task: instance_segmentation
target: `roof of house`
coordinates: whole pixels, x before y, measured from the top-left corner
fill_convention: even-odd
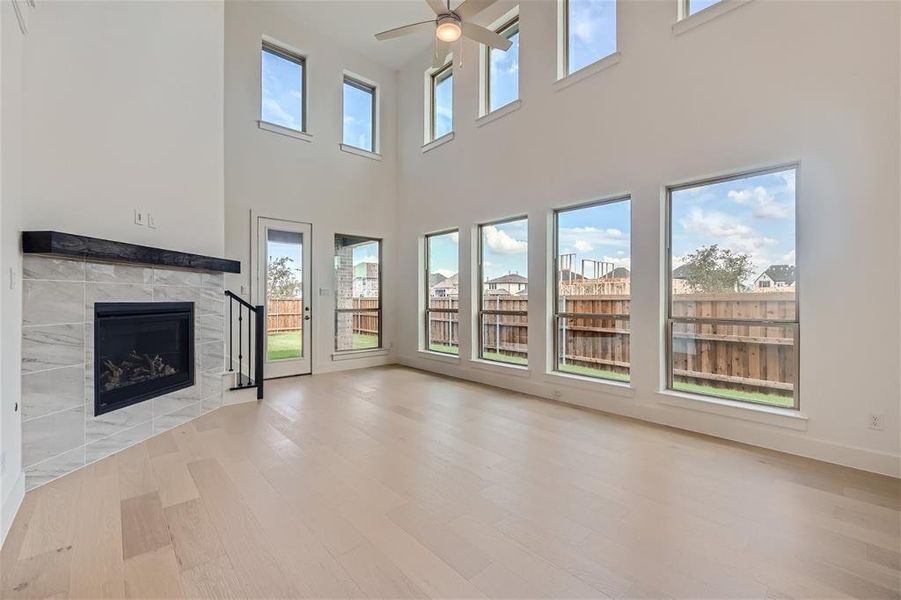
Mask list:
[[[575,281],[585,279],[584,276],[570,269],[561,269],[559,272],[559,277],[560,281]]]
[[[765,275],[774,282],[793,284],[796,280],[795,265],[771,265],[756,279],[758,280]]]
[[[687,272],[689,268],[689,264],[684,264],[680,266],[673,270],[672,275],[672,279],[687,279]]]
[[[454,274],[453,276],[445,278],[441,281],[430,287],[434,289],[440,288],[443,289],[450,289],[458,287],[458,275]]]
[[[611,279],[624,279],[630,277],[630,269],[623,267],[616,267],[611,271],[605,274],[602,278]]]
[[[528,282],[527,278],[520,275],[516,273],[508,273],[508,274],[489,280],[488,283],[494,283],[498,284],[509,283],[519,283],[524,284]]]
[[[432,287],[441,283],[448,279],[446,276],[440,273],[429,273],[429,286]]]

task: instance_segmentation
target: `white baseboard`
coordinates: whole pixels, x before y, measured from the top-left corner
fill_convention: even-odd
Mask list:
[[[25,490],[25,481],[24,470],[20,470],[15,483],[7,498],[3,501],[0,516],[0,548],[4,542],[24,498]]]
[[[901,457],[886,453],[813,438],[806,433],[721,415],[706,415],[665,405],[655,401],[642,401],[607,392],[602,385],[590,392],[582,390],[567,390],[563,398],[554,398],[554,388],[560,388],[555,384],[549,384],[539,377],[530,378],[507,375],[500,370],[489,372],[468,368],[464,365],[447,364],[414,356],[397,356],[398,364],[421,370],[528,394],[550,400],[610,413],[768,449],[897,478],[901,477]]]

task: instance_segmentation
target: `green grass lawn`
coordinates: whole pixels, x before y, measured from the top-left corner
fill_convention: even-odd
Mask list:
[[[429,350],[431,351],[454,355],[459,355],[459,350],[458,346],[455,346],[443,344],[437,344],[433,343],[429,345]]]
[[[568,364],[559,364],[557,368],[561,372],[590,377],[606,379],[625,382],[629,382],[629,374],[612,371],[598,368]]]
[[[274,361],[300,358],[302,354],[302,331],[292,331],[288,332],[277,332],[267,334],[267,360]],[[353,337],[353,350],[369,349],[378,347],[378,336],[374,334],[355,333]]]
[[[483,352],[481,358],[487,360],[507,363],[517,365],[527,365],[528,363],[527,357],[507,355],[497,352]]]
[[[720,397],[725,399],[751,402],[773,406],[792,408],[794,404],[793,398],[779,395],[760,392],[750,392],[686,383],[675,381],[673,384],[673,389],[679,391]]]

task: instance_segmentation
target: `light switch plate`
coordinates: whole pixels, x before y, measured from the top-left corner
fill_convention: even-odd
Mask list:
[[[157,228],[156,220],[154,216],[150,213],[148,213],[150,212],[146,213],[146,220],[148,228],[155,229]]]
[[[145,215],[136,208],[134,211],[134,223],[139,226],[145,226]]]

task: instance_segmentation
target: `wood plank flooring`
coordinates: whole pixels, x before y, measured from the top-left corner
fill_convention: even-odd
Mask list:
[[[83,598],[797,598],[898,598],[901,593],[901,486],[897,480],[535,399],[527,396],[395,366],[270,382],[265,402],[223,408],[28,493],[0,555],[0,598],[78,597]]]

